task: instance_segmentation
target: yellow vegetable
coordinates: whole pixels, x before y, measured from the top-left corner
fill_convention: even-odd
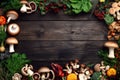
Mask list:
[[[105,2],[105,0],[99,0],[99,2]]]
[[[114,68],[110,68],[107,72],[107,76],[112,77],[110,76],[115,76],[116,74],[116,69]]]
[[[77,77],[77,75],[73,73],[72,73],[67,76],[67,80],[78,80]]]
[[[0,52],[5,52],[5,47],[3,46],[0,47]]]

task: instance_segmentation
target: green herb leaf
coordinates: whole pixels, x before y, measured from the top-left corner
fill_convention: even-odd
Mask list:
[[[105,19],[105,21],[108,25],[112,23],[113,21],[114,23],[114,17],[109,14],[105,14],[104,21]]]

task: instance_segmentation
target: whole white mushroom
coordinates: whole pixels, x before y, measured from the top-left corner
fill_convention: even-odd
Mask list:
[[[115,58],[114,51],[114,49],[119,47],[117,43],[110,41],[108,41],[103,45],[109,48],[109,53],[108,57],[111,58]]]

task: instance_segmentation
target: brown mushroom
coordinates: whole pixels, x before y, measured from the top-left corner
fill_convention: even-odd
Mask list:
[[[41,67],[38,71],[39,73],[44,72],[50,72],[50,69],[47,67]]]
[[[47,67],[41,67],[38,71],[39,74],[43,74],[41,76],[41,80],[47,79],[48,80],[50,77],[50,71],[52,74],[52,79],[50,80],[54,80],[55,76],[54,72],[52,71],[54,70],[51,70]],[[45,73],[46,73],[46,74],[45,75]]]
[[[30,1],[32,2],[29,2],[30,7],[31,5],[32,12],[35,12],[37,10],[37,6],[35,2],[34,1]]]
[[[117,43],[111,41],[107,41],[104,45],[104,46],[109,48],[109,53],[108,57],[111,58],[115,58],[114,51],[114,49],[119,47]]]
[[[18,44],[18,40],[14,37],[10,37],[6,39],[6,43],[9,44],[9,51],[10,53],[15,52],[14,47],[15,44]]]
[[[113,2],[115,3],[112,3],[112,7],[114,8],[118,7],[118,3],[117,2]]]
[[[31,70],[33,70],[33,66],[31,65],[27,66],[29,65],[27,63],[21,70],[22,74],[25,76],[33,76],[34,72]]]
[[[9,24],[7,28],[7,32],[11,35],[13,36],[17,35],[20,31],[20,28],[18,24],[14,23],[10,24]]]
[[[21,80],[22,76],[21,74],[17,73],[15,73],[13,77],[12,75],[12,80]]]
[[[114,8],[110,8],[109,11],[110,14],[113,15],[115,14],[115,9]]]
[[[28,12],[29,13],[33,12],[31,11],[32,9],[30,5],[27,1],[28,0],[22,0],[19,2],[23,5],[22,6],[20,10],[22,13]]]
[[[32,77],[33,80],[40,80],[40,74],[36,72],[35,72]]]
[[[18,17],[19,16],[17,12],[13,10],[9,10],[11,11],[8,11],[6,16],[8,17],[7,22],[8,24],[10,21],[11,20],[16,20]]]
[[[100,72],[101,71],[100,66],[100,64],[98,63],[94,66],[94,70],[97,72]]]

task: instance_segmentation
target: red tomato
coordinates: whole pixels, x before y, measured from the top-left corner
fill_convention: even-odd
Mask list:
[[[0,16],[0,25],[2,25],[6,24],[6,18],[4,16]]]

